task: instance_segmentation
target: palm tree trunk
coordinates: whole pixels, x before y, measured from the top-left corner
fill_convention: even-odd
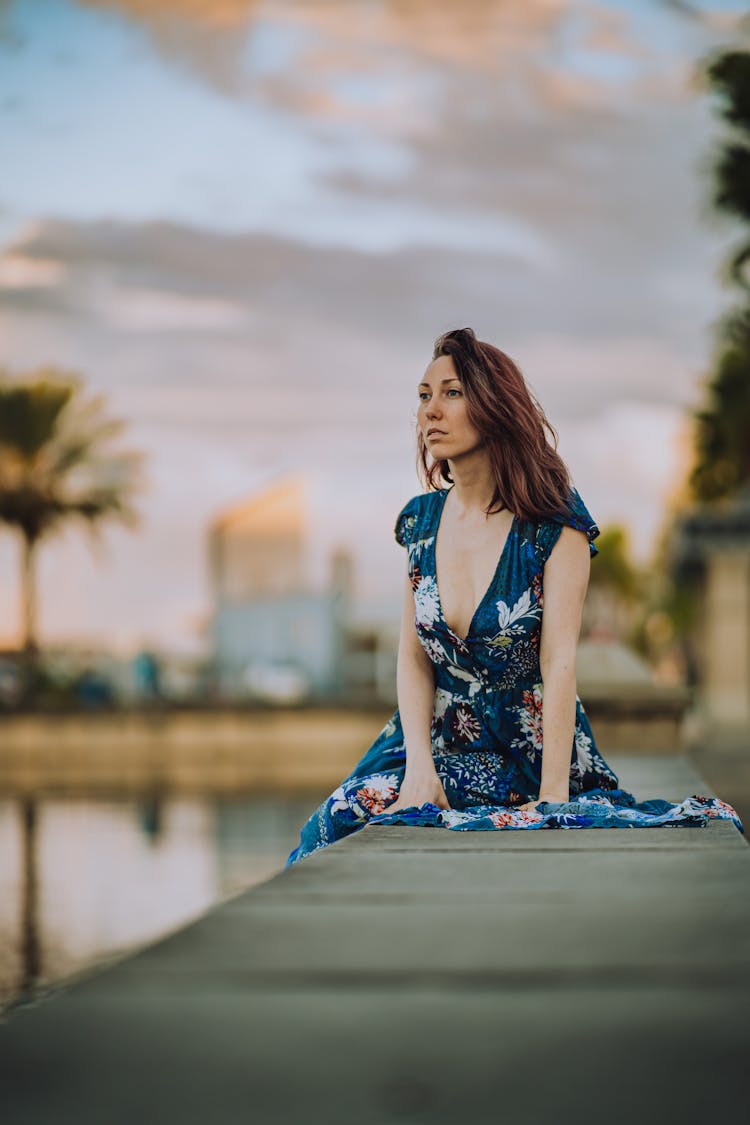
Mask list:
[[[39,904],[38,877],[37,802],[29,795],[21,800],[20,806],[23,836],[23,853],[21,923],[21,949],[22,959],[19,991],[24,996],[30,995],[38,982],[41,972],[41,955],[38,912]]]
[[[21,691],[19,703],[22,708],[36,708],[40,689],[39,674],[40,669],[39,650],[36,633],[37,621],[37,609],[35,559],[37,539],[24,534],[22,542],[21,586],[22,590],[22,632]]]
[[[27,657],[32,657],[38,652],[37,631],[37,605],[35,563],[35,554],[37,540],[24,535],[22,542],[22,618],[23,640],[22,648]]]

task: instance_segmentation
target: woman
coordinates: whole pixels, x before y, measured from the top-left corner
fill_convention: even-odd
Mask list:
[[[576,650],[592,558],[599,553],[593,541],[600,534],[556,449],[557,437],[513,360],[466,328],[442,334],[418,389],[418,460],[430,491],[413,497],[398,515],[394,536],[407,550],[407,570],[397,666],[398,709],[349,776],[308,820],[286,866],[370,823],[432,826],[460,830],[550,827],[704,825],[713,817],[729,818],[744,832],[734,808],[718,799],[695,795],[675,804],[659,798],[637,803],[599,753],[586,713],[576,692]]]

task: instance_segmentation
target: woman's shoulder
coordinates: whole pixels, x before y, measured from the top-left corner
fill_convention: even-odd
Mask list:
[[[534,524],[534,533],[535,543],[542,562],[546,562],[565,525],[584,532],[588,540],[590,557],[596,556],[600,551],[593,541],[600,534],[600,529],[587,507],[578,489],[571,484],[566,504],[558,511]]]
[[[433,490],[428,492],[417,494],[410,498],[401,509],[396,519],[394,529],[394,536],[400,545],[405,546],[422,536],[429,525],[429,519],[435,510],[435,506],[443,490]]]

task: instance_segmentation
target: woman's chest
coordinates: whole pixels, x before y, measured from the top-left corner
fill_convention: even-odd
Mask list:
[[[434,541],[434,576],[443,616],[453,632],[462,638],[468,635],[486,595],[491,593],[506,553],[505,549],[514,530],[515,520],[511,512],[504,511],[485,518],[482,523],[451,520],[444,515]]]
[[[483,593],[477,595],[477,586],[470,586],[470,603],[465,596],[465,603],[472,612],[471,618],[464,617],[465,630],[456,627],[458,622],[449,615],[442,600],[442,576],[436,567],[435,536],[427,535],[416,543],[410,555],[410,569],[415,605],[415,626],[421,641],[434,663],[465,667],[482,666],[496,670],[510,661],[538,650],[543,606],[543,572],[536,553],[533,526],[516,520],[508,535]]]

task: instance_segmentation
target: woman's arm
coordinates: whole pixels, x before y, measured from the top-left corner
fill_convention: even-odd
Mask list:
[[[590,551],[586,534],[565,524],[545,565],[543,583],[544,595],[540,650],[540,664],[543,683],[543,709],[542,720],[543,742],[541,780],[539,800],[557,802],[570,800],[569,779],[576,718],[576,655],[584,602],[590,575]],[[537,802],[530,802],[522,808],[534,807]]]
[[[432,665],[417,636],[414,620],[414,600],[410,577],[407,571],[404,596],[397,663],[397,697],[406,750],[406,770],[397,799],[383,811],[389,812],[430,802],[446,809],[450,807],[435,767],[431,744],[431,726],[434,704],[435,685]]]

